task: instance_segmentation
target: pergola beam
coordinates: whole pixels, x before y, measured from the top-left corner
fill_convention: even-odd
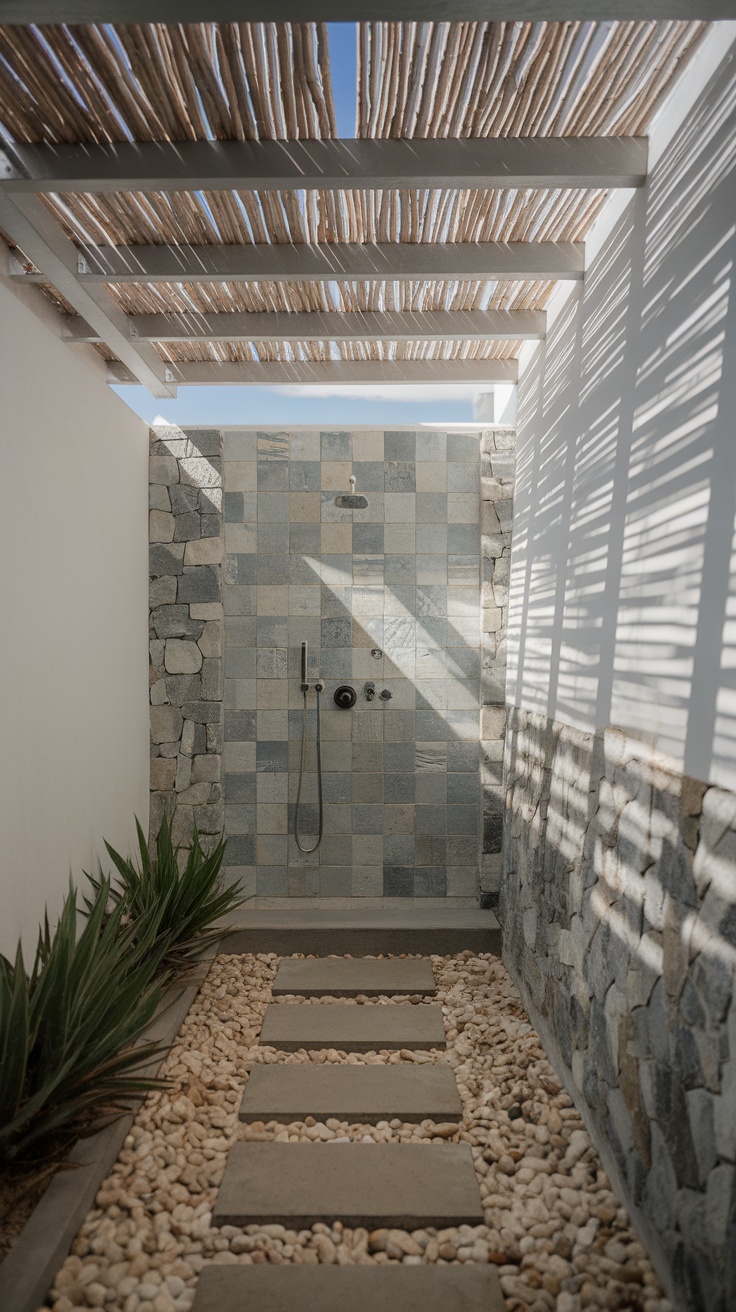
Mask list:
[[[129,334],[137,341],[168,342],[247,341],[315,342],[439,340],[450,341],[485,340],[539,340],[545,337],[546,314],[538,311],[487,310],[483,311],[426,311],[270,313],[235,312],[170,314],[159,313],[130,315],[127,322]],[[66,320],[65,330],[70,340],[78,342],[99,342],[101,337],[81,318],[73,317]]]
[[[43,275],[99,335],[100,339],[118,355],[138,382],[146,386],[156,397],[171,397],[176,395],[176,388],[170,379],[169,370],[147,343],[138,344],[129,336],[125,312],[115,303],[107,288],[101,285],[81,287],[77,275],[78,253],[76,247],[62,232],[36,196],[28,195],[13,198],[2,193],[0,188],[0,225],[41,271]]]
[[[259,0],[249,0],[247,7],[239,0],[132,0],[53,0],[0,0],[0,22],[8,24],[95,23],[171,23],[263,21],[473,21],[578,21],[698,19],[709,20],[733,18],[736,14],[735,0],[699,0],[696,7],[691,0],[359,0]]]
[[[170,367],[178,385],[247,385],[254,386],[313,385],[398,384],[484,384],[516,382],[518,377],[517,360],[479,359],[471,360],[329,361],[325,362],[208,362],[172,363]],[[134,383],[138,381],[125,367],[112,362],[109,366],[109,381],[115,383]]]
[[[584,247],[582,243],[528,242],[504,243],[395,243],[377,244],[324,243],[318,246],[278,244],[244,245],[172,245],[86,246],[76,251],[79,283],[85,287],[96,283],[210,283],[214,282],[382,280],[391,281],[452,280],[473,281],[582,280],[584,273]],[[10,274],[37,281],[44,280],[26,272],[18,261],[10,260]]]
[[[9,191],[91,193],[243,190],[473,188],[600,188],[635,187],[644,184],[647,166],[647,141],[635,138],[509,137],[473,139],[265,141],[208,141],[65,145],[34,144],[5,146],[0,152],[0,181]]]

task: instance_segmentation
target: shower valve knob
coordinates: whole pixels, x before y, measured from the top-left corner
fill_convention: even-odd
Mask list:
[[[382,700],[387,701],[392,699],[393,693],[388,689],[384,688],[379,695]]]
[[[357,699],[357,695],[354,688],[349,685],[342,685],[336,689],[334,696],[334,701],[337,706],[342,709],[351,709],[356,703]]]

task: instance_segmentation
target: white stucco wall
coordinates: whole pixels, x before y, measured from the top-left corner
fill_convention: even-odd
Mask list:
[[[30,949],[46,904],[52,916],[59,908],[71,872],[77,880],[103,853],[102,836],[121,849],[131,847],[136,812],[146,829],[148,801],[147,611],[147,428],[102,380],[0,282],[0,545],[0,952],[13,953],[20,934]]]
[[[736,78],[733,49],[696,98],[669,144],[661,143],[669,125],[665,116],[648,185],[621,205],[618,220],[587,270],[584,282],[563,304],[545,342],[532,353],[519,385],[518,452],[510,602],[508,702],[586,730],[614,724],[664,752],[682,770],[704,780],[736,788],[736,227]],[[719,59],[729,44],[720,33]]]

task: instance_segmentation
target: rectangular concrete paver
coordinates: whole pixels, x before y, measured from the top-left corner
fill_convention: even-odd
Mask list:
[[[440,1228],[462,1224],[483,1225],[483,1209],[470,1147],[466,1144],[284,1143],[278,1142],[238,1143],[231,1149],[213,1213],[213,1225],[281,1224],[298,1229],[323,1221],[339,1220],[350,1226],[417,1228],[430,1225]]]
[[[403,1121],[421,1121],[427,1118],[442,1122],[462,1119],[462,1105],[452,1069],[446,1065],[399,1066],[289,1065],[279,1064],[254,1066],[249,1076],[240,1110],[240,1119],[248,1122],[275,1120],[287,1123],[310,1115],[322,1121],[330,1117],[355,1123],[370,1123],[397,1117]]]
[[[330,995],[337,996],[408,994],[434,995],[436,988],[431,965],[428,960],[410,959],[317,958],[300,960],[281,960],[272,989],[274,995],[295,994],[306,996]]]
[[[439,1006],[419,1004],[298,1004],[280,1003],[267,1005],[260,1037],[260,1044],[288,1051],[332,1048],[341,1051],[369,1051],[387,1049],[417,1049],[444,1048],[446,1044],[442,1012]]]
[[[314,907],[264,908],[248,904],[226,917],[231,931],[221,949],[228,952],[273,952],[283,956],[296,952],[325,956],[348,953],[356,957],[389,952],[400,953],[443,954],[456,953],[467,950],[501,954],[501,931],[494,911],[475,908],[368,906],[365,899],[356,898],[349,909],[332,907],[319,899]]]
[[[200,1274],[192,1312],[289,1312],[374,1312],[379,1308],[386,1312],[503,1312],[504,1302],[497,1274],[492,1266],[468,1263],[448,1266],[322,1265],[300,1265],[206,1266]]]

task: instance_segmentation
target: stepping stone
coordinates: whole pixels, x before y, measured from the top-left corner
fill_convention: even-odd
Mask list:
[[[341,1051],[379,1051],[383,1049],[415,1049],[446,1048],[446,1041],[441,1007],[432,1005],[392,1004],[381,1005],[321,1004],[283,1004],[267,1005],[260,1037],[260,1044],[288,1051],[332,1048]]]
[[[242,1121],[280,1121],[285,1123],[311,1116],[323,1121],[330,1117],[355,1123],[370,1123],[397,1117],[403,1121],[420,1121],[430,1119],[440,1122],[462,1119],[462,1105],[452,1069],[446,1065],[401,1066],[289,1065],[255,1065],[251,1070],[239,1114]]]
[[[244,1312],[247,1308],[262,1312],[338,1312],[376,1312],[377,1307],[387,1312],[504,1312],[504,1302],[499,1280],[494,1266],[466,1263],[447,1266],[428,1264],[416,1266],[376,1265],[304,1265],[298,1264],[238,1266],[207,1265],[200,1273],[192,1312]]]
[[[483,1225],[483,1209],[470,1146],[465,1144],[284,1143],[278,1142],[238,1143],[231,1149],[213,1213],[212,1224],[246,1226],[255,1223],[280,1224],[296,1230],[337,1219],[349,1226],[404,1228],[412,1230],[428,1225],[441,1228],[463,1224]]]
[[[274,995],[291,994],[306,996],[330,995],[337,996],[408,994],[432,995],[437,992],[430,961],[410,959],[371,959],[319,958],[308,960],[281,960],[272,990]]]

